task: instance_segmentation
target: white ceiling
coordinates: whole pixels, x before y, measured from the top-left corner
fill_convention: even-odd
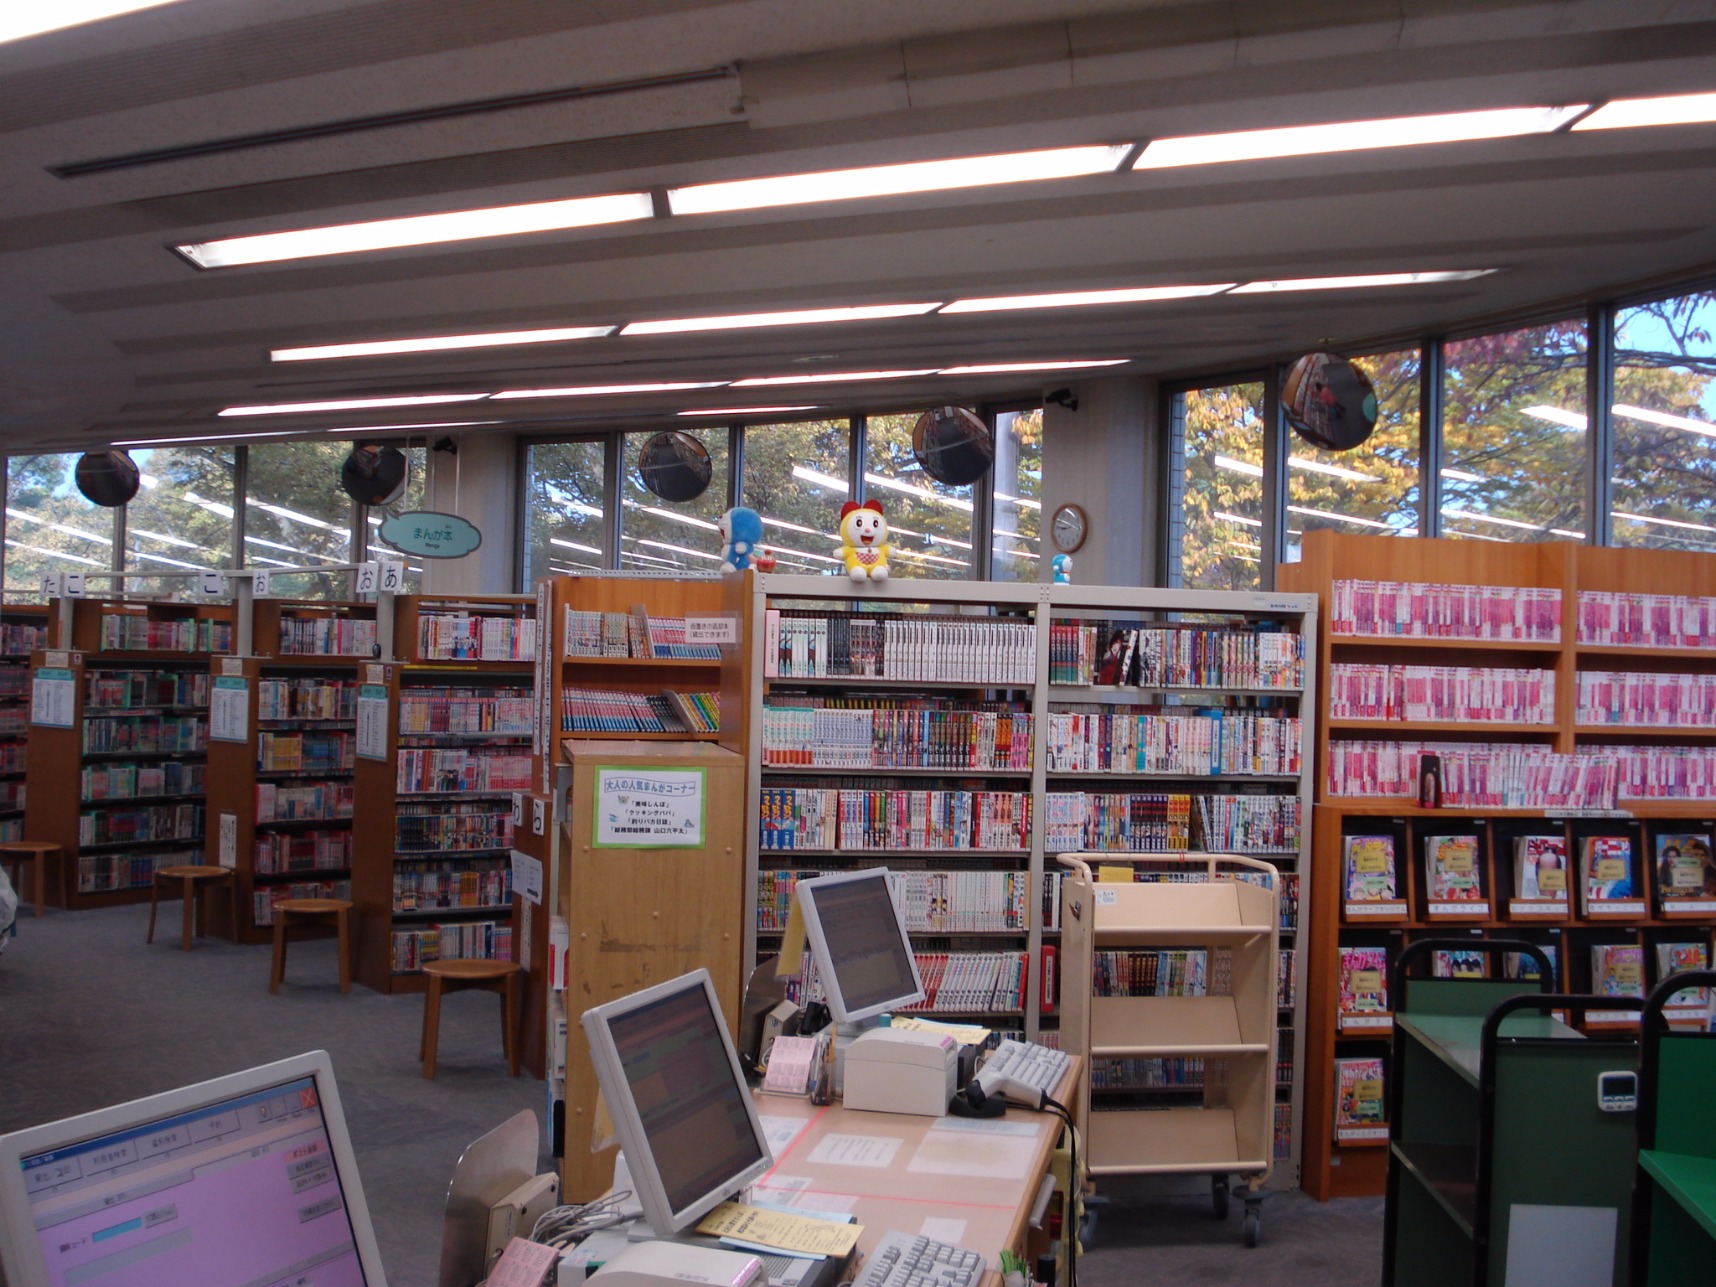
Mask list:
[[[1128,174],[934,195],[694,217],[202,273],[166,249],[169,243],[450,209],[893,161],[1417,113],[1716,90],[1716,4],[1652,0],[1356,0],[1347,4],[1269,0],[961,0],[183,0],[173,5],[0,47],[0,449],[87,448],[119,439],[285,428],[214,418],[222,405],[385,394],[733,377],[1032,359],[1127,357],[1134,372],[1172,375],[1442,328],[1698,274],[1716,262],[1716,125],[1596,132]],[[1462,284],[944,317],[678,336],[625,337],[437,355],[271,366],[267,349],[290,345],[960,296],[1447,268],[1502,270]],[[697,405],[979,399],[1035,388],[1019,375],[692,394]],[[661,396],[465,405],[439,419],[499,418],[540,430],[687,405]],[[401,414],[302,418],[305,426],[401,422]],[[50,167],[127,158],[131,162],[65,179]],[[519,94],[545,101],[479,112],[457,107]],[[188,147],[201,154],[146,162],[137,154]],[[416,124],[364,121],[405,112],[433,114]]]

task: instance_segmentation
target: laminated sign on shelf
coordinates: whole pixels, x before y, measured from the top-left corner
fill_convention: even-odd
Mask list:
[[[705,770],[698,768],[644,769],[597,767],[594,847],[693,848],[704,845],[705,797]]]

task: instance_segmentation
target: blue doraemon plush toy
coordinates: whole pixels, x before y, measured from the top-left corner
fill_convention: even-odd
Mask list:
[[[723,561],[723,573],[741,571],[751,566],[754,552],[758,550],[763,534],[761,518],[756,511],[745,507],[736,507],[724,512],[719,521],[719,529],[723,542],[721,553]]]
[[[1070,555],[1063,553],[1058,553],[1051,559],[1051,566],[1054,584],[1067,584],[1071,583],[1072,559]]]

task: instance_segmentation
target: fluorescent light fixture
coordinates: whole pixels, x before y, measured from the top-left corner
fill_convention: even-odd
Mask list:
[[[668,206],[674,215],[701,214],[989,186],[1113,173],[1134,148],[1133,143],[1094,145],[903,163],[690,185],[667,190]]]
[[[100,544],[112,546],[111,538],[41,518],[33,514],[7,507],[5,513],[9,517],[37,524],[58,532]]]
[[[1214,511],[1211,516],[1217,519],[1248,526],[1261,528],[1262,524],[1260,520],[1226,512]]]
[[[493,400],[506,400],[618,395],[674,391],[724,387],[728,381],[706,381],[702,382],[678,382],[593,386],[583,386],[526,390],[512,390],[492,394]]]
[[[940,301],[935,302],[856,306],[631,322],[624,325],[618,333],[623,336],[661,334],[844,322],[893,318],[926,314],[940,307]]]
[[[549,544],[601,556],[604,552],[599,548],[557,538],[549,538]]]
[[[1694,523],[1685,521],[1657,518],[1620,511],[1612,511],[1614,517],[1635,522],[1662,525],[1682,529],[1709,532],[1716,532],[1716,526]]]
[[[926,488],[906,483],[874,473],[866,472],[865,479],[868,485],[903,494],[969,512],[973,512],[974,508],[973,502],[955,497],[943,495]]]
[[[1613,100],[1601,106],[1572,126],[1572,130],[1590,130],[1712,122],[1716,120],[1716,93],[1696,93],[1680,95]]]
[[[674,568],[682,567],[684,563],[680,560],[668,559],[629,550],[622,550],[620,556],[621,560],[645,561]]]
[[[176,0],[55,0],[50,4],[13,4],[0,14],[0,43],[7,42],[176,2]]]
[[[1142,170],[1497,138],[1550,133],[1582,114],[1590,104],[1576,104],[1552,107],[1518,107],[1253,130],[1151,140],[1131,169]]]
[[[705,551],[676,545],[671,543],[642,538],[637,538],[637,544],[653,548],[662,549],[689,556],[714,561],[723,561],[722,556]]]
[[[228,407],[218,412],[219,417],[235,417],[371,409],[456,403],[481,400],[491,396],[485,393],[460,393],[456,394],[433,394],[390,397]]]
[[[1353,481],[1369,483],[1380,482],[1380,478],[1357,471],[1304,458],[1289,457],[1288,467]]]
[[[800,480],[818,486],[832,489],[845,493],[850,491],[848,481],[804,466],[796,465],[792,469],[792,476]]]
[[[187,541],[174,536],[128,526],[127,531],[128,535],[143,538],[178,547],[196,550],[202,548],[193,542]]]
[[[969,566],[969,562],[965,560],[959,560],[927,554],[895,545],[890,548],[890,557],[908,558],[916,561],[936,563],[954,567],[964,568]]]
[[[349,532],[338,525],[288,508],[261,501],[253,497],[247,497],[247,505],[274,515],[292,522],[323,529],[333,532],[342,539],[349,540]]]
[[[203,498],[193,491],[186,491],[185,496],[186,501],[204,508],[228,518],[232,518],[236,515],[234,508],[228,505]]]
[[[8,538],[4,543],[9,547],[46,556],[52,559],[64,560],[100,568],[106,565],[97,560],[61,551],[52,550],[23,543]]]
[[[1014,496],[996,491],[994,495],[996,499],[1012,503],[1026,509],[1041,510],[1041,503],[1036,500]]]
[[[189,437],[116,441],[111,445],[118,448],[141,447],[170,447],[186,444],[208,443],[213,442],[222,443],[245,440],[296,436],[305,433],[303,429],[245,433],[230,433]]]
[[[1099,360],[1042,361],[1015,363],[979,364],[945,368],[938,373],[943,376],[977,374],[1028,372],[1048,370],[1065,370],[1104,367],[1125,364],[1130,358]]]
[[[1485,476],[1458,469],[1443,467],[1439,472],[1442,477],[1465,482],[1481,483],[1486,481]]]
[[[1526,522],[1443,506],[1440,512],[1453,517],[1504,526],[1516,529],[1537,532],[1548,532],[1574,539],[1585,539],[1584,533],[1566,529],[1550,528]]]
[[[198,267],[211,269],[577,228],[654,218],[653,202],[649,193],[626,193],[457,211],[228,238],[176,245],[174,249]]]
[[[1240,473],[1259,478],[1263,477],[1263,466],[1243,461],[1221,454],[1212,456],[1212,463],[1218,468]]]
[[[1022,549],[1016,549],[1008,550],[1007,554],[1011,557],[1019,557],[1034,560],[1040,560],[1040,555],[1036,553]]]
[[[890,522],[890,536],[897,535],[917,537],[925,541],[968,550],[975,548],[971,543],[960,541],[944,535],[927,533],[895,525]]]
[[[196,570],[206,570],[205,565],[189,563],[184,561],[139,550],[129,550],[130,557],[143,559],[185,569]]]
[[[718,524],[693,516],[628,500],[623,503],[625,508],[631,509],[667,520],[693,526],[710,531],[719,531]]]
[[[1664,427],[1676,428],[1706,436],[1716,436],[1716,423],[1708,422],[1625,404],[1614,404],[1611,411],[1618,416]]]
[[[801,384],[870,381],[926,376],[936,374],[936,369],[917,369],[814,374],[749,378],[733,381],[731,387],[750,387]]]
[[[761,406],[686,410],[676,413],[681,417],[710,417],[792,413],[818,409],[814,404],[801,405]]]
[[[1466,281],[1494,273],[1497,269],[1468,269],[1320,277],[1298,279],[1262,280],[1247,282],[1232,288],[1231,294],[1265,293],[1307,290],[1353,289]]]
[[[403,354],[535,344],[607,337],[615,333],[616,326],[603,326],[558,328],[414,338],[289,348],[271,350],[270,359],[276,362],[286,362]]]
[[[1291,505],[1287,505],[1288,512],[1322,519],[1346,523],[1387,531],[1402,531],[1402,534],[1416,534],[1402,529],[1397,529],[1389,523],[1320,509]]]
[[[1523,414],[1568,428],[1583,431],[1587,428],[1587,419],[1585,415],[1546,405],[1539,405],[1521,409]]]
[[[941,314],[947,314],[1102,305],[1148,302],[1213,295],[1234,289],[1235,282],[1197,285],[1144,287],[963,299],[953,301],[941,309]]]
[[[249,561],[255,563],[296,570],[297,565],[284,561],[264,556],[252,555]]]
[[[760,515],[760,520],[763,525],[834,540],[839,539],[832,534],[815,528],[765,515]]]

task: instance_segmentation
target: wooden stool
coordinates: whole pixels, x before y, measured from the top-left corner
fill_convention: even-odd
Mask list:
[[[284,977],[289,924],[294,922],[305,925],[326,924],[331,920],[337,929],[339,960],[340,992],[350,992],[351,966],[349,925],[353,903],[348,900],[332,898],[297,898],[282,900],[273,904],[273,958],[269,992],[277,994]]]
[[[21,873],[26,863],[31,863],[34,900],[34,916],[43,917],[48,856],[52,855],[57,861],[63,853],[62,846],[52,843],[20,840],[0,843],[0,863],[11,869],[11,879],[22,901]],[[64,865],[60,864],[61,903],[66,902],[64,887]]]
[[[420,1052],[424,1078],[434,1078],[438,1042],[440,1009],[443,992],[469,988],[481,988],[499,993],[502,998],[502,1026],[503,1044],[511,1076],[519,1076],[516,1009],[517,981],[523,967],[517,962],[476,959],[454,959],[429,962],[422,967],[428,979]]]
[[[152,944],[161,887],[164,881],[178,880],[182,882],[183,915],[182,950],[191,951],[194,927],[197,935],[201,935],[203,919],[201,901],[198,895],[208,886],[223,883],[234,901],[233,914],[235,926],[237,922],[236,895],[232,881],[233,871],[219,866],[197,865],[175,865],[157,868],[151,883],[151,911],[147,942]]]

